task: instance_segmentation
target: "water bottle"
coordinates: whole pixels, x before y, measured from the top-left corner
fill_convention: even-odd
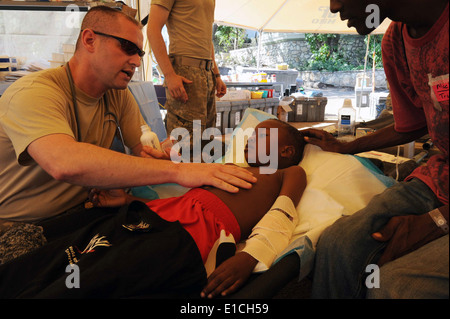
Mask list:
[[[351,99],[345,99],[342,107],[339,109],[338,114],[338,135],[339,137],[349,135],[354,135],[355,123],[356,114],[356,110],[353,108]]]
[[[151,147],[160,151],[162,151],[161,145],[158,138],[157,134],[151,131],[150,127],[147,125],[142,125],[141,128],[142,134],[140,139],[142,146],[146,145]]]

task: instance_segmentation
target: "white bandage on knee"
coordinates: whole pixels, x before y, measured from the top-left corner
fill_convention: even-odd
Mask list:
[[[270,268],[276,256],[284,250],[288,245],[298,221],[298,216],[297,211],[292,201],[289,197],[283,195],[279,196],[271,208],[253,229],[251,234],[246,242],[242,251],[247,253]]]

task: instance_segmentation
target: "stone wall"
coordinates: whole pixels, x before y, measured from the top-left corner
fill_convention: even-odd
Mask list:
[[[283,39],[278,38],[266,38],[261,47],[260,57],[262,66],[272,67],[277,64],[282,63],[287,63],[291,69],[295,69],[300,70],[304,69],[312,55],[310,47],[303,34],[296,34],[296,37],[291,36]],[[366,47],[364,40],[364,36],[354,35],[341,35],[339,41],[339,52],[342,53],[347,62],[352,65],[362,65],[364,62],[364,58]],[[228,60],[223,62],[230,64],[236,64],[252,66],[256,66],[257,61],[256,58],[258,50],[257,46],[253,46],[245,49],[234,50],[230,52]]]
[[[299,76],[303,81],[305,86],[319,88],[327,86],[344,87],[355,87],[356,79],[357,75],[362,73],[362,71],[345,71],[333,72],[311,71],[303,71],[308,61],[312,55],[309,45],[305,38],[304,34],[297,34],[295,36],[291,35],[283,37],[264,37],[260,55],[261,61],[261,68],[269,67],[273,67],[281,63],[287,63],[290,69],[294,69],[299,70]],[[339,50],[345,57],[349,64],[357,66],[363,66],[366,49],[366,45],[364,41],[364,36],[354,35],[341,35],[339,41]],[[257,57],[258,48],[255,46],[232,51],[229,54],[223,55],[218,59],[218,64],[224,65],[232,67],[239,66],[245,66],[256,67],[257,63],[256,55]],[[383,69],[375,70],[375,84],[377,89],[387,89],[385,74]],[[366,74],[372,79],[372,70],[369,69]]]
[[[358,75],[363,73],[363,71],[345,71],[331,72],[309,71],[299,71],[299,78],[303,80],[304,86],[308,87],[321,88],[326,86],[343,87],[355,87],[356,81]],[[385,73],[383,69],[376,69],[375,72],[375,85],[377,89],[387,89],[387,83]],[[369,77],[368,85],[371,86],[372,84],[372,70],[368,70],[365,75]]]

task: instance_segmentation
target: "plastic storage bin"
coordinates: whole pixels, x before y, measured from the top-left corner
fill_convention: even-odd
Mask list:
[[[290,122],[317,122],[324,121],[325,109],[327,102],[327,97],[296,97],[291,107],[293,111],[289,113],[288,120]]]
[[[310,99],[307,97],[296,97],[291,107],[293,111],[289,113],[288,120],[290,122],[306,122],[309,108],[308,104],[310,103]]]
[[[310,98],[310,102],[308,105],[307,118],[307,122],[320,122],[324,121],[325,113],[325,108],[327,104],[327,100],[329,100],[325,97],[316,97],[314,98]]]
[[[253,99],[249,101],[249,107],[252,108],[258,109],[262,111],[264,111],[266,103],[266,99]]]
[[[229,127],[229,118],[231,110],[231,102],[229,101],[216,101],[216,110],[217,114],[216,121],[216,126],[224,135],[225,129]]]
[[[239,124],[242,118],[243,112],[244,114],[245,109],[249,107],[249,100],[239,100],[237,101],[231,101],[231,109],[229,117],[229,127],[233,129]]]
[[[264,112],[265,112],[272,115],[277,115],[277,109],[279,105],[279,98],[269,98],[265,99],[265,105]]]

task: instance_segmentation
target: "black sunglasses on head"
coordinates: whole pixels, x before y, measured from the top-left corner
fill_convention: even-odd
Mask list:
[[[140,49],[139,48],[136,44],[126,39],[108,34],[92,30],[92,32],[98,35],[109,37],[113,38],[119,41],[121,48],[126,54],[131,56],[137,54],[141,57],[145,56],[145,52]]]

